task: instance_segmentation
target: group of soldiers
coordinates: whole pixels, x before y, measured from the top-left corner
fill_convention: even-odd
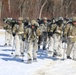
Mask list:
[[[76,34],[76,17],[70,18],[65,18],[61,17],[57,18],[53,18],[50,20],[45,17],[42,19],[32,20],[31,21],[29,17],[26,17],[25,19],[22,17],[17,18],[19,19],[8,18],[4,18],[3,21],[4,22],[3,27],[5,30],[5,47],[6,45],[8,46],[12,46],[12,48],[14,44],[15,48],[15,57],[21,56],[24,57],[25,49],[26,47],[27,51],[27,63],[32,63],[32,61],[37,61],[37,57],[38,49],[39,51],[41,44],[42,46],[42,50],[46,50],[48,49],[53,51],[53,57],[57,56],[59,51],[59,49],[58,48],[61,43],[65,43],[67,44],[67,48],[66,53],[67,59],[71,59],[70,55],[73,47],[75,48]],[[13,39],[13,44],[12,42]],[[48,47],[47,45],[48,43]]]

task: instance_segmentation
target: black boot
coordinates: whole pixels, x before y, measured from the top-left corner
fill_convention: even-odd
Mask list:
[[[5,43],[4,46],[7,46],[7,43]]]
[[[67,56],[67,59],[73,59],[69,56]]]
[[[16,58],[18,58],[20,56],[16,54],[15,57]]]
[[[53,54],[53,57],[56,57],[57,55],[56,49]]]
[[[40,46],[38,46],[38,51],[40,48]]]
[[[21,56],[24,57],[24,53],[22,52],[21,51]]]
[[[45,46],[43,46],[43,50],[46,50]]]
[[[36,62],[37,62],[37,58],[33,58],[33,61]]]
[[[27,62],[27,64],[31,64],[32,63],[32,59],[28,59]]]

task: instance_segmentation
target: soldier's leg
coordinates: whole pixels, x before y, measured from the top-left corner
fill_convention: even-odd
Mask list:
[[[57,55],[60,56],[61,56],[61,52],[62,48],[61,50],[62,41],[60,36],[58,36],[57,47]]]
[[[33,60],[36,61],[37,61],[37,57],[38,45],[37,41],[36,40],[33,44]]]
[[[45,33],[43,37],[44,37],[43,44],[43,50],[46,50],[47,40],[47,34]]]
[[[10,35],[7,31],[6,36],[7,47],[8,45],[9,47],[9,39]]]
[[[49,47],[48,52],[50,53],[51,52],[52,54],[53,50],[53,43],[54,41],[52,37],[51,36],[48,42],[49,42],[49,46],[48,44]]]
[[[40,47],[42,40],[42,36],[40,34],[38,41],[38,49],[40,49]]]
[[[75,41],[73,50],[73,54],[72,57],[73,55],[73,60],[76,60],[76,43]]]
[[[12,46],[12,34],[7,35],[10,36],[8,38],[8,42],[9,46]]]
[[[20,54],[20,42],[19,35],[16,35],[15,38],[15,49],[16,47],[15,52],[15,56],[19,56]]]
[[[53,43],[53,49],[56,50],[57,50],[58,42],[58,38],[56,34],[54,34],[53,37],[54,42]]]
[[[19,36],[20,42],[20,52],[23,53],[24,49],[23,51],[24,47],[23,49],[23,44],[24,44],[22,40],[22,36],[21,35]]]
[[[53,41],[53,57],[57,55],[57,51],[58,45],[58,37],[55,33],[53,36],[54,43]]]
[[[50,36],[47,36],[47,49],[49,49],[50,41]]]
[[[15,36],[12,36],[12,45],[11,43],[12,47],[12,51],[11,54],[13,54],[13,50],[15,50]]]
[[[27,55],[27,59],[28,59],[27,63],[31,63],[33,58],[32,54],[33,48],[33,44],[31,40],[29,43],[28,41],[28,46]]]
[[[5,42],[4,46],[8,45],[7,44],[7,38],[6,40],[7,34],[6,36],[7,31],[5,31]]]
[[[71,59],[70,55],[73,47],[74,43],[72,43],[69,39],[67,42],[67,48],[66,52],[68,60],[69,59]]]
[[[5,32],[5,46],[8,46],[8,40],[9,34],[6,30]]]
[[[10,40],[11,46],[13,46],[14,37],[11,33],[11,36],[12,40]]]
[[[25,48],[24,47],[25,41],[22,41],[22,37],[20,40],[20,50],[22,57],[24,54]]]
[[[24,46],[24,47],[27,52],[28,48],[28,41],[29,40],[25,39]]]

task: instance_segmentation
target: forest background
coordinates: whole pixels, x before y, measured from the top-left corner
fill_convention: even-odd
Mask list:
[[[2,19],[5,18],[9,17],[16,18],[16,19],[20,16],[22,16],[24,18],[29,17],[31,19],[36,19],[40,18],[41,20],[41,18],[46,17],[49,19],[53,18],[54,16],[54,18],[61,17],[67,18],[70,17],[76,16],[76,0],[0,0],[0,28],[2,25]]]

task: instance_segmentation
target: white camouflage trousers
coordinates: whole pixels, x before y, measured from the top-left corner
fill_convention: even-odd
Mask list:
[[[11,46],[12,44],[12,34],[9,34],[6,30],[5,33],[5,44],[7,44],[7,46]]]
[[[73,49],[75,50],[76,49],[75,44],[76,46],[76,43],[72,42],[69,38],[67,41],[67,51],[66,52],[67,56],[71,56],[70,55]]]
[[[15,55],[20,55],[22,51],[23,54],[24,50],[24,42],[22,41],[22,37],[20,35],[16,35],[15,38]]]
[[[60,37],[61,38],[58,34],[54,34],[53,37],[53,51],[56,50],[59,54],[60,52],[59,48],[61,43]]]
[[[27,55],[28,59],[38,58],[37,57],[38,45],[37,40],[33,41],[31,39],[28,43],[27,48]]]

